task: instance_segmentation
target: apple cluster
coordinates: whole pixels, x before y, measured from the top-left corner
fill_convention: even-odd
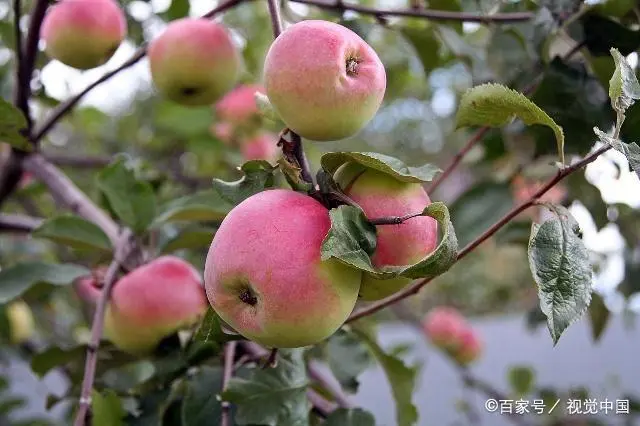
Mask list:
[[[409,283],[409,278],[381,279],[334,259],[321,260],[321,246],[331,226],[328,207],[309,195],[289,189],[270,189],[245,199],[228,213],[213,238],[206,260],[203,281],[190,264],[178,258],[164,256],[138,268],[117,281],[106,314],[106,336],[124,351],[145,354],[165,336],[198,320],[209,302],[222,321],[243,336],[270,347],[299,347],[314,344],[330,336],[345,322],[359,300],[377,300],[397,292]],[[164,31],[148,44],[149,69],[158,94],[186,107],[211,105],[218,119],[212,130],[218,138],[230,144],[238,144],[246,159],[276,159],[276,136],[260,129],[260,114],[254,98],[256,93],[264,95],[287,128],[308,140],[319,142],[341,140],[355,135],[374,117],[383,100],[386,88],[386,71],[375,50],[353,31],[339,24],[320,20],[305,20],[290,26],[275,39],[265,56],[263,84],[238,84],[242,66],[241,55],[224,25],[200,18],[184,18],[170,22]],[[41,33],[48,55],[70,66],[83,69],[99,66],[110,58],[126,35],[126,17],[114,0],[61,0],[47,12]],[[360,206],[368,218],[410,215],[423,210],[431,201],[420,183],[400,181],[391,175],[348,161],[332,174],[336,184],[344,194]],[[370,260],[376,268],[411,265],[435,250],[438,238],[437,221],[422,215],[395,225],[377,225],[377,246]],[[81,297],[92,304],[101,291],[96,278],[86,277],[76,287]]]
[[[435,346],[439,348],[447,354],[460,365],[465,366],[469,364],[478,358],[482,351],[482,344],[477,333],[472,328],[466,319],[455,309],[451,307],[438,307],[431,310],[425,317],[422,323],[423,329],[427,337],[432,341]]]

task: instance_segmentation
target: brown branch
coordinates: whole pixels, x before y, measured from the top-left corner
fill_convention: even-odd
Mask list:
[[[268,0],[268,4],[272,25],[273,32],[274,34],[274,38],[277,38],[281,33],[283,29],[280,14],[280,6],[278,0]]]
[[[23,165],[25,170],[27,170],[48,187],[54,198],[63,205],[67,206],[73,212],[94,223],[104,231],[114,245],[118,242],[119,228],[109,215],[93,203],[65,174],[39,154],[32,154],[24,160]]]
[[[493,235],[511,220],[523,211],[535,204],[541,196],[566,177],[597,159],[600,155],[609,150],[612,146],[604,146],[572,165],[562,169],[551,179],[526,201],[515,207],[481,235],[461,250],[457,256],[456,262],[460,260]],[[418,292],[423,287],[433,280],[436,277],[430,277],[419,281],[388,297],[363,308],[355,312],[349,317],[345,323],[349,323],[370,315],[387,307]]]
[[[141,60],[146,54],[146,47],[142,46],[136,51],[130,59],[115,69],[106,73],[101,77],[74,96],[56,107],[50,114],[43,124],[34,132],[33,140],[38,141],[47,134],[60,119],[67,113],[88,93],[97,86],[110,79],[122,71],[132,66]],[[206,18],[210,18],[222,12],[239,4],[245,0],[227,0],[201,17]]]
[[[23,215],[11,214],[0,214],[0,231],[19,232],[28,233],[32,231],[41,225],[42,219],[32,217]]]
[[[91,334],[91,338],[87,348],[87,353],[84,373],[78,409],[74,423],[74,426],[84,426],[86,421],[87,414],[91,405],[91,398],[97,363],[97,356],[103,332],[105,312],[112,288],[122,264],[133,249],[132,233],[127,228],[123,233],[118,236],[119,239],[116,245],[114,253],[114,258],[105,275],[102,291],[96,307],[92,323]]]
[[[237,342],[235,341],[231,341],[225,346],[224,353],[224,364],[223,377],[222,390],[225,391],[233,373],[235,353]],[[221,426],[231,426],[230,409],[230,405],[228,401],[222,401]]]
[[[65,166],[77,168],[90,168],[88,169],[104,167],[112,162],[112,158],[105,156],[72,156],[57,154],[49,154],[43,153],[43,156],[50,162],[55,165],[65,167]]]
[[[348,10],[378,17],[391,16],[410,17],[414,17],[437,21],[459,21],[485,23],[507,23],[527,21],[532,20],[535,15],[531,12],[499,13],[487,15],[473,13],[423,9],[419,10],[411,9],[387,9],[377,8],[341,2],[329,2],[322,0],[291,0],[292,2],[315,6],[323,9],[338,10]]]
[[[330,393],[340,407],[347,408],[352,408],[355,406],[348,396],[343,390],[338,382],[333,378],[322,373],[320,366],[317,361],[311,360],[308,364],[307,369],[310,378],[318,383]]]
[[[14,47],[16,58],[17,65],[16,68],[16,82],[19,82],[21,80],[23,64],[23,56],[22,33],[20,28],[21,10],[21,0],[14,0],[13,4],[14,18],[14,33],[15,43]],[[16,84],[16,94],[18,89],[19,85],[20,84]]]

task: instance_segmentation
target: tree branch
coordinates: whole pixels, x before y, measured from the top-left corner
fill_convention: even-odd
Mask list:
[[[13,214],[0,214],[0,231],[19,232],[28,233],[39,227],[42,222],[42,219],[34,218],[29,216]]]
[[[83,97],[97,86],[110,79],[122,71],[132,66],[141,60],[146,54],[146,47],[142,46],[136,51],[130,59],[115,69],[106,73],[101,77],[71,98],[54,108],[45,121],[33,134],[33,140],[37,142],[49,132],[57,122],[75,106]],[[210,11],[206,14],[201,18],[211,18],[220,13],[239,4],[246,0],[228,0]]]
[[[108,301],[119,270],[121,266],[132,250],[134,246],[132,238],[133,236],[130,230],[126,229],[119,237],[114,253],[114,258],[105,275],[103,288],[97,304],[92,323],[91,334],[91,338],[87,348],[87,354],[78,411],[74,422],[74,426],[84,426],[86,421],[87,414],[91,405],[91,396],[96,369],[97,361],[97,355],[103,333],[105,312]]]
[[[86,156],[82,157],[78,156],[72,156],[56,154],[50,154],[42,153],[45,159],[55,165],[65,167],[65,166],[77,168],[90,168],[88,169],[104,167],[112,162],[112,158],[105,156]]]
[[[330,393],[340,407],[347,408],[352,408],[355,406],[336,380],[331,380],[332,378],[322,373],[320,365],[317,361],[311,360],[307,366],[309,377],[318,383]]]
[[[485,23],[507,23],[527,21],[533,19],[534,14],[530,12],[500,13],[489,15],[470,13],[423,9],[418,10],[414,9],[389,9],[377,8],[341,2],[329,2],[322,0],[291,0],[292,2],[315,6],[323,9],[338,10],[348,10],[378,17],[390,16],[411,17],[415,17],[438,21],[459,21]]]
[[[512,219],[522,212],[536,203],[540,197],[566,177],[594,161],[602,154],[613,147],[607,145],[600,148],[584,158],[570,166],[563,168],[551,179],[526,201],[513,208],[504,216],[481,235],[465,247],[458,253],[456,263],[463,258],[485,241],[492,236]],[[436,277],[431,277],[419,281],[388,297],[363,308],[355,312],[349,317],[345,323],[349,323],[370,315],[383,309],[418,292],[423,287]]]
[[[66,206],[73,212],[94,223],[103,230],[115,247],[119,239],[119,226],[102,210],[91,201],[65,174],[39,154],[32,154],[25,159],[23,163],[24,169],[28,171],[48,187],[53,196],[57,201]]]
[[[231,341],[225,346],[224,353],[224,365],[223,376],[222,391],[226,390],[228,383],[231,378],[233,373],[235,352],[237,343],[236,341]],[[222,401],[221,426],[231,426],[230,409],[230,404],[226,401]]]
[[[271,18],[273,32],[274,34],[274,38],[277,38],[281,33],[283,29],[280,14],[280,6],[278,0],[268,0],[268,5]]]
[[[23,56],[22,33],[20,28],[21,10],[21,0],[14,0],[13,4],[14,18],[14,33],[15,43],[14,47],[16,58],[17,65],[16,70],[16,83],[20,82],[22,74],[23,62]],[[19,89],[19,84],[16,84],[16,94]],[[17,93],[16,96],[17,99]]]

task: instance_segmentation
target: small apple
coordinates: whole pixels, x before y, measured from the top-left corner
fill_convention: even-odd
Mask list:
[[[50,8],[43,21],[41,29],[41,37],[45,44],[45,50],[48,56],[74,68],[84,70],[94,68],[107,62],[113,55],[124,39],[127,33],[127,25],[124,13],[115,0],[61,0]]]
[[[467,328],[466,320],[456,309],[449,307],[435,307],[425,317],[422,322],[423,330],[425,334],[437,347],[450,351],[457,351],[461,346],[461,336]]]
[[[200,106],[213,103],[233,87],[239,76],[241,64],[240,56],[226,28],[220,24],[201,18],[182,18],[169,23],[165,31],[157,38],[150,42],[148,52],[149,62],[152,79],[159,92],[172,101],[187,106]]]
[[[334,179],[346,195],[358,204],[369,219],[393,216],[402,216],[422,211],[432,202],[421,184],[402,182],[387,174],[371,169],[367,169],[354,162],[348,162],[339,168],[334,175]],[[438,225],[435,219],[425,216],[417,216],[397,225],[377,225],[377,246],[372,258],[373,265],[377,267],[410,265],[424,258],[436,248],[438,240]],[[393,294],[411,282],[409,278],[400,277],[384,280],[377,279],[365,272],[359,296],[364,300],[377,300]]]
[[[256,134],[241,142],[240,149],[243,156],[246,161],[253,160],[265,160],[274,163],[277,159],[280,151],[277,145],[278,139],[276,135],[268,132],[261,132]]]
[[[386,75],[384,67],[375,51],[354,32],[339,24],[320,20],[306,20],[292,25],[276,38],[266,56],[264,68],[265,87],[269,100],[280,117],[289,128],[303,137],[315,141],[323,141],[343,139],[357,133],[372,119],[382,102],[386,88]]]
[[[243,336],[269,347],[286,348],[301,347],[317,343],[332,335],[345,321],[355,307],[362,273],[333,259],[321,261],[321,245],[330,227],[329,212],[323,205],[311,197],[291,190],[273,189],[258,193],[244,200],[228,213],[215,234],[207,256],[205,271],[205,287],[210,304],[222,319]]]
[[[478,359],[482,352],[482,343],[477,333],[469,327],[462,331],[460,338],[460,347],[454,356],[454,360],[461,365],[466,366]]]
[[[264,94],[265,90],[263,86],[258,84],[247,84],[236,87],[224,96],[221,100],[216,103],[215,108],[216,114],[221,120],[235,124],[243,124],[255,117],[259,116],[259,112],[255,97],[256,92]]]
[[[32,311],[24,301],[18,300],[10,303],[6,308],[6,315],[9,323],[10,333],[10,341],[14,344],[22,344],[33,336],[35,329],[35,323]]]

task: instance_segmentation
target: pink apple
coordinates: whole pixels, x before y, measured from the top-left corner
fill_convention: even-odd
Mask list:
[[[217,138],[224,143],[228,145],[232,143],[233,137],[234,129],[232,124],[227,122],[219,122],[214,124],[210,126],[211,133]]]
[[[265,90],[262,85],[256,84],[248,84],[239,86],[227,93],[215,106],[215,110],[218,118],[224,121],[236,124],[243,124],[260,114],[255,100],[255,93],[260,93],[264,94]]]
[[[240,54],[235,46],[227,29],[220,24],[205,19],[193,18],[184,18],[170,22],[165,31],[150,43],[148,53],[151,75],[158,92],[174,102],[188,106],[199,106],[213,103],[233,87],[239,76],[241,64]]]
[[[436,346],[448,350],[456,350],[462,346],[461,338],[468,326],[466,320],[456,309],[448,307],[436,307],[429,312],[425,317],[422,323],[422,326],[425,333]]]
[[[127,25],[125,15],[115,0],[61,0],[50,8],[43,21],[41,29],[41,37],[45,44],[45,50],[48,56],[74,68],[85,70],[102,65],[111,58],[127,34]]]
[[[266,132],[261,132],[241,142],[240,148],[243,156],[246,161],[253,160],[265,160],[275,164],[278,157],[280,150],[277,145],[278,141],[278,137],[272,133]]]
[[[386,87],[386,76],[384,67],[375,51],[354,32],[341,25],[322,20],[307,20],[295,24],[288,28],[274,41],[266,56],[264,70],[265,86],[268,97],[280,117],[289,128],[305,138],[317,141],[337,140],[356,134],[373,118],[382,102]]]
[[[360,272],[333,259],[321,262],[320,253],[321,244],[330,227],[329,212],[321,203],[306,195],[286,189],[273,189],[258,193],[242,201],[226,216],[214,237],[208,253],[205,269],[205,287],[210,304],[220,317],[243,336],[266,346],[284,348],[301,347],[317,343],[332,335],[345,321],[355,306],[361,278]]]
[[[345,163],[334,175],[335,181],[349,197],[359,205],[369,219],[393,216],[402,216],[423,211],[431,201],[421,184],[402,182],[385,173],[365,168],[355,163]],[[436,248],[438,240],[438,230],[437,221],[430,217],[420,216],[408,220],[398,225],[377,225],[377,246],[372,258],[373,265],[377,267],[410,265],[424,258]],[[407,285],[412,280],[401,277],[381,281],[368,274],[364,274],[360,294],[362,300],[377,300],[394,293]]]
[[[476,360],[482,354],[482,343],[477,333],[469,327],[465,329],[460,337],[460,348],[456,353],[454,359],[461,365],[465,366]]]

